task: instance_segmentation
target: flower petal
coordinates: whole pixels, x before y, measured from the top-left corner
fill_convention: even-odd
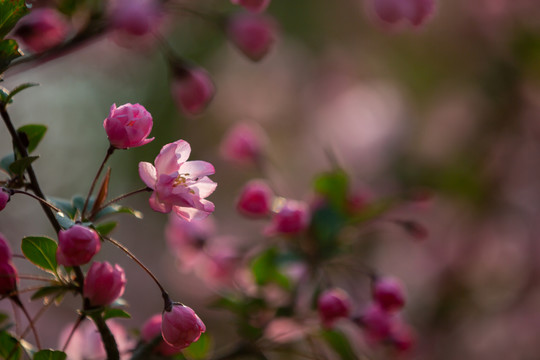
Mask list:
[[[201,179],[200,179],[193,185],[189,186],[189,189],[194,190],[198,196],[202,199],[206,198],[207,197],[214,192],[217,186],[217,183],[211,180],[207,177],[206,176]]]
[[[204,176],[211,175],[215,173],[215,169],[213,165],[205,161],[187,161],[180,166],[179,173],[182,174],[189,174],[189,178],[198,178]]]
[[[178,141],[165,145],[162,149],[158,155],[155,160],[155,164],[158,174],[168,174],[178,170],[180,164],[186,161],[189,157],[191,150],[189,143],[183,140],[178,140]]]
[[[157,179],[157,175],[156,168],[151,164],[147,162],[140,162],[139,165],[139,174],[142,180],[146,185],[152,189],[155,189]]]
[[[155,191],[150,198],[149,201],[150,205],[152,209],[158,212],[164,213],[168,213],[172,210],[172,205],[169,203],[164,203],[160,202],[156,195]]]

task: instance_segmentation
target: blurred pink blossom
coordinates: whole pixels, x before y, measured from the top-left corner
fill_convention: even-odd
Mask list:
[[[10,199],[10,196],[8,192],[3,190],[4,189],[0,188],[0,211],[2,211],[6,206]]]
[[[242,189],[239,199],[237,200],[236,207],[241,214],[251,217],[264,217],[270,214],[274,195],[269,185],[263,180],[251,180]]]
[[[17,286],[18,280],[18,276],[17,271],[11,261],[4,262],[0,262],[0,296],[16,295]]]
[[[167,242],[169,248],[177,259],[180,267],[184,271],[191,270],[196,263],[204,256],[203,251],[207,244],[209,239],[215,234],[215,227],[213,219],[210,217],[197,221],[189,221],[181,217],[172,214],[169,218],[165,231]]]
[[[68,35],[70,28],[67,22],[60,13],[53,9],[49,8],[41,8],[33,10],[19,21],[13,35],[20,40],[22,44],[34,52],[40,53],[62,44]]]
[[[0,262],[6,262],[10,261],[12,257],[12,253],[9,245],[4,235],[0,233]]]
[[[103,125],[111,145],[119,149],[124,149],[141,146],[151,142],[155,138],[147,138],[152,129],[153,121],[151,114],[142,106],[138,104],[127,103],[117,108],[115,103],[111,106],[109,115],[104,121]]]
[[[143,325],[141,331],[141,336],[142,340],[148,343],[152,341],[157,337],[162,337],[161,332],[162,314],[156,314],[147,320]],[[177,354],[181,351],[181,348],[176,348],[161,340],[153,350],[153,352],[157,353],[163,356],[171,356]]]
[[[267,142],[266,136],[263,130],[254,124],[246,123],[239,123],[229,130],[223,139],[220,148],[220,152],[223,158],[239,164],[254,164],[258,163],[262,155]]]
[[[271,0],[231,0],[232,4],[240,5],[252,12],[262,12],[266,10],[266,9],[269,5]]]
[[[405,296],[403,286],[400,281],[396,278],[392,277],[381,277],[376,280],[373,286],[373,298],[381,307],[387,311],[393,311],[401,309],[405,303]]]
[[[204,69],[199,67],[178,66],[173,69],[174,72],[171,87],[172,98],[179,109],[185,113],[191,115],[196,115],[202,112],[213,98],[215,91],[215,87],[208,73]]]
[[[260,61],[270,50],[276,40],[277,26],[273,18],[257,14],[247,13],[236,14],[229,18],[226,30],[228,38],[245,56],[254,61]]]
[[[425,22],[429,16],[433,13],[435,5],[435,0],[374,0],[374,10],[378,17],[385,22],[392,24],[395,24],[403,20],[408,20],[413,26],[419,26]]]
[[[281,235],[295,235],[305,230],[309,226],[310,218],[309,206],[305,202],[287,199],[284,202],[282,206],[273,217],[270,225],[266,228],[264,232],[266,236]]]
[[[206,217],[214,211],[214,203],[204,199],[213,192],[218,185],[207,177],[215,172],[213,165],[204,161],[187,161],[191,151],[189,143],[183,140],[165,145],[155,159],[155,166],[147,162],[139,162],[139,174],[144,183],[154,191],[149,201],[152,208],[156,211],[164,213],[174,212],[187,220],[199,220]]]
[[[349,296],[343,289],[335,288],[324,291],[319,297],[317,304],[318,311],[322,324],[327,328],[331,328],[338,319],[349,317],[351,310],[351,301]]]
[[[118,31],[135,36],[141,36],[149,34],[156,29],[159,25],[161,13],[160,5],[159,1],[153,0],[117,0],[114,4],[111,11],[110,20],[112,28]]]

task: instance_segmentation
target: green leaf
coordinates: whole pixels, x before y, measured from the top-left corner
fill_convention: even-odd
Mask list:
[[[67,215],[72,219],[74,219],[76,214],[77,209],[73,206],[70,200],[60,198],[52,197],[47,197],[47,200],[61,210],[66,215]]]
[[[23,55],[22,54],[19,49],[16,41],[12,39],[0,40],[0,74],[2,74],[8,67],[12,60],[13,60]],[[0,8],[0,19],[1,17],[2,11]],[[7,1],[5,0],[0,0],[1,1]]]
[[[22,351],[18,341],[10,334],[6,331],[0,331],[0,358],[5,359],[13,352],[9,360],[16,360],[20,359]],[[14,348],[18,348],[15,351]]]
[[[38,299],[52,295],[56,295],[58,294],[66,291],[65,287],[61,285],[53,285],[51,286],[45,286],[39,289],[31,296],[31,300],[35,300]]]
[[[5,321],[9,319],[9,316],[6,314],[2,312],[0,312],[0,324],[4,323]]]
[[[4,101],[5,103],[9,103],[12,102],[12,98],[17,94],[22,91],[28,88],[36,86],[40,86],[39,85],[38,83],[25,83],[16,87],[10,92],[9,93]]]
[[[30,124],[20,127],[17,131],[20,133],[25,133],[28,140],[28,144],[27,147],[28,153],[32,153],[36,148],[40,141],[41,141],[47,130],[47,128],[45,125],[35,124]],[[12,92],[10,96],[14,93]]]
[[[95,226],[95,230],[102,236],[106,236],[110,234],[116,227],[118,223],[115,221],[110,221],[112,222],[108,222],[100,224]]]
[[[125,213],[128,214],[132,215],[139,219],[143,219],[143,214],[139,211],[134,209],[117,204],[114,204],[107,207],[96,214],[95,219],[96,220],[97,220],[108,215]]]
[[[280,260],[278,251],[274,248],[270,248],[255,258],[251,264],[251,270],[254,276],[255,282],[259,285],[265,285],[272,282],[286,289],[290,289],[291,284],[289,278],[279,271],[279,266]]]
[[[103,317],[105,321],[106,320],[112,318],[131,318],[131,315],[125,311],[121,309],[115,308],[108,308],[106,309],[105,309]]]
[[[53,239],[46,237],[26,237],[22,239],[21,249],[26,258],[31,262],[40,268],[57,276],[57,265],[56,256],[57,244]]]
[[[322,336],[334,351],[339,355],[342,360],[354,360],[358,359],[347,338],[343,333],[337,330],[322,330]]]
[[[33,162],[40,157],[38,156],[31,156],[23,158],[22,158],[15,161],[11,164],[9,166],[9,170],[14,174],[18,175],[22,175],[26,169],[30,166],[32,162]]]
[[[338,209],[342,209],[345,207],[347,199],[349,182],[348,175],[342,171],[336,171],[334,172],[322,174],[317,177],[314,182],[314,190],[325,197],[332,205]]]
[[[48,350],[42,350],[34,354],[33,360],[65,360],[67,357],[66,353],[65,353],[61,351],[50,350],[46,349]]]
[[[4,170],[7,173],[11,175],[12,173],[9,168],[11,164],[15,161],[15,157],[14,152],[3,157],[0,161],[0,168]]]
[[[28,13],[29,11],[25,3],[25,0],[0,0],[0,39],[4,38],[11,30],[15,26],[19,19]]]
[[[193,343],[184,350],[184,355],[189,359],[199,360],[206,359],[209,352],[211,348],[211,340],[210,336],[205,333],[203,333],[197,341]]]
[[[74,225],[75,225],[75,221],[68,216],[63,213],[55,213],[55,217],[58,222],[63,229],[68,229]]]

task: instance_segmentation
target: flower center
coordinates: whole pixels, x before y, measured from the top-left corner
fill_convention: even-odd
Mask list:
[[[185,173],[183,174],[179,174],[173,183],[172,187],[183,186],[187,188],[187,178],[189,175],[189,173]],[[191,194],[195,194],[195,191],[191,189],[188,189]]]

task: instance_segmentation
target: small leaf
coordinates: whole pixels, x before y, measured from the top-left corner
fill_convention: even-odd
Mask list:
[[[13,352],[9,360],[16,360],[20,359],[21,355],[21,348],[18,341],[10,334],[6,331],[0,331],[0,358],[5,359]],[[15,351],[14,348],[18,348]]]
[[[106,320],[112,318],[131,318],[131,315],[125,311],[121,309],[115,308],[107,308],[104,312],[103,318]]]
[[[40,268],[55,275],[57,274],[57,265],[56,256],[57,244],[53,239],[46,237],[25,237],[22,241],[21,248],[26,258]]]
[[[0,75],[8,68],[11,61],[23,55],[19,49],[18,45],[16,41],[12,39],[0,40]],[[0,8],[0,22],[2,15],[2,11]],[[5,0],[0,0],[0,5],[2,1],[7,1]],[[1,31],[1,23],[0,25],[0,33]]]
[[[139,219],[143,219],[143,214],[139,211],[131,208],[116,204],[113,204],[102,210],[96,214],[95,218],[96,220],[111,214],[119,214],[124,213],[132,215]]]
[[[342,171],[336,171],[334,172],[322,174],[317,177],[314,182],[314,190],[325,197],[332,205],[338,209],[343,209],[347,200],[348,186],[349,180],[347,174]]]
[[[45,286],[39,289],[31,296],[31,300],[35,300],[38,299],[52,295],[55,295],[59,293],[67,291],[65,287],[61,285],[53,285],[51,286]]]
[[[34,354],[33,360],[65,360],[67,357],[66,353],[59,351],[52,350],[46,349],[48,350],[42,350]]]
[[[16,131],[19,133],[25,133],[28,140],[28,144],[27,147],[28,153],[32,153],[36,148],[40,141],[41,141],[47,130],[47,128],[45,125],[35,124],[29,124],[21,127]],[[10,96],[13,94],[11,92]]]
[[[64,215],[68,215],[71,219],[74,219],[76,214],[76,209],[72,204],[70,200],[60,198],[52,197],[47,197],[47,200],[58,208],[62,211]]]
[[[322,330],[322,336],[335,352],[339,355],[342,360],[355,360],[359,358],[355,353],[351,346],[349,341],[345,335],[341,332],[337,330]]]
[[[99,191],[95,201],[94,202],[91,212],[92,214],[94,213],[99,209],[106,199],[108,194],[109,182],[111,174],[111,168],[109,167],[105,176],[103,180]]]
[[[26,169],[30,166],[32,162],[33,162],[40,157],[38,156],[28,156],[30,157],[25,157],[17,160],[10,164],[9,169],[12,173],[18,175],[22,175]]]
[[[16,87],[11,91],[5,100],[6,104],[7,103],[11,102],[13,97],[20,92],[28,88],[36,86],[39,86],[39,84],[35,83],[25,83]]]
[[[110,221],[112,222],[108,222],[100,224],[95,226],[95,230],[102,236],[106,236],[110,234],[116,227],[118,223],[115,221]]]
[[[12,175],[12,173],[9,168],[11,164],[15,161],[15,157],[14,152],[3,157],[0,161],[0,168],[10,175]]]
[[[68,229],[74,225],[75,225],[75,221],[68,216],[63,213],[55,213],[55,217],[58,222],[63,229]]]
[[[27,14],[29,10],[26,5],[24,0],[0,0],[0,39],[5,37],[11,30],[16,24],[20,18]]]
[[[209,352],[211,348],[211,340],[210,336],[203,332],[198,340],[187,347],[184,351],[184,355],[189,359],[199,360],[206,359]]]

